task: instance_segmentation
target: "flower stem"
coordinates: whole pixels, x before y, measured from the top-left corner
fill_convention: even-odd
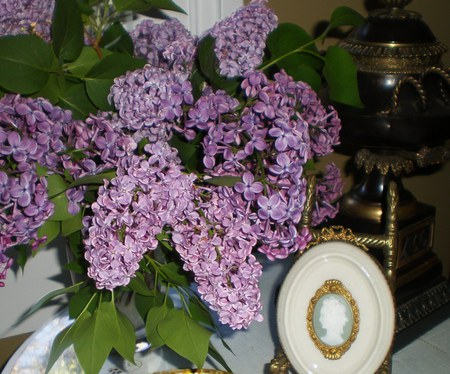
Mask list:
[[[276,58],[272,60],[270,60],[259,68],[263,71],[274,65],[280,61],[291,55],[298,53],[304,53],[309,54],[322,60],[322,61],[326,61],[325,60],[321,55],[314,52],[310,50],[305,49],[312,45],[314,45],[319,41],[325,38],[326,34],[324,33],[315,39],[293,50],[288,52],[283,55]]]

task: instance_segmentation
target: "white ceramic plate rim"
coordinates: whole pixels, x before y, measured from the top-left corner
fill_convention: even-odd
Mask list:
[[[355,245],[341,241],[333,241],[316,245],[303,254],[290,269],[281,287],[277,305],[277,324],[280,341],[289,361],[295,370],[301,373],[317,373],[324,374],[342,372],[348,374],[355,373],[373,373],[379,368],[385,359],[392,344],[395,326],[395,309],[392,294],[381,267],[371,256]],[[308,305],[318,289],[329,279],[338,279],[350,293],[358,305],[360,317],[359,331],[354,342],[346,353],[338,360],[326,359],[309,336],[306,319]]]

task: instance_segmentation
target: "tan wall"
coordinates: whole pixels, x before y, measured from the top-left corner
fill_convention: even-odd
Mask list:
[[[307,31],[311,33],[318,21],[329,19],[332,12],[336,7],[343,5],[353,8],[364,16],[368,15],[364,4],[378,2],[371,0],[269,0],[269,5],[275,12],[279,18],[279,22],[290,22],[297,23]],[[450,47],[450,24],[448,18],[450,15],[450,1],[446,0],[413,0],[407,7],[407,9],[415,11],[421,14],[423,19],[429,26],[439,41]],[[444,56],[443,60],[447,67],[450,65],[450,52]]]
[[[405,187],[411,191],[419,201],[432,205],[437,207],[435,241],[435,251],[444,263],[444,274],[448,276],[450,267],[450,201],[449,197],[450,179],[450,164],[448,163],[440,170],[430,175],[424,176],[408,176],[403,179]],[[297,23],[307,31],[312,33],[317,22],[329,19],[332,12],[337,6],[343,5],[353,8],[366,17],[367,13],[364,0],[270,0],[269,5],[278,16],[280,22],[290,22]],[[415,0],[406,8],[420,13],[439,41],[450,47],[450,24],[448,18],[450,14],[450,0]],[[349,158],[345,156],[336,154],[329,158],[336,163],[344,170],[344,166]],[[444,66],[450,66],[450,51],[443,56]],[[352,182],[351,177],[346,177],[346,189],[350,188]]]

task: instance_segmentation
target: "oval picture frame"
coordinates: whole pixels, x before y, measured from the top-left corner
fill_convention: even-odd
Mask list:
[[[326,281],[316,292],[314,296],[310,301],[307,314],[307,327],[310,336],[317,348],[321,351],[325,358],[333,360],[340,359],[350,347],[356,337],[359,330],[359,310],[356,302],[353,298],[351,294],[339,280],[331,279]]]
[[[374,373],[382,366],[392,346],[395,328],[395,307],[391,290],[381,266],[375,259],[355,244],[339,240],[312,245],[293,265],[287,274],[281,286],[277,302],[277,324],[279,339],[284,352],[293,369],[298,372],[329,374],[343,371],[347,374]],[[320,312],[327,299],[335,308],[338,302],[346,312],[339,316],[331,316],[332,324],[337,325],[347,318],[350,322],[342,331],[338,340],[329,340],[325,336],[325,329],[320,322]]]

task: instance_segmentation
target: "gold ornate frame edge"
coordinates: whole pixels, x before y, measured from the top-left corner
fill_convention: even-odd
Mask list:
[[[307,312],[307,328],[310,336],[317,348],[321,351],[325,358],[332,360],[339,360],[348,350],[356,338],[359,328],[359,309],[357,304],[352,295],[339,280],[331,279],[326,281],[316,292],[314,296],[310,301]],[[352,313],[352,319],[353,323],[350,335],[342,344],[336,346],[332,346],[322,343],[321,339],[318,337],[314,327],[313,318],[315,308],[320,299],[329,294],[337,294],[343,298],[347,303]]]
[[[309,229],[313,238],[306,249],[323,242],[336,241],[344,241],[355,245],[366,251],[368,246],[375,248],[382,249],[384,254],[384,258],[383,271],[385,275],[392,292],[395,292],[396,268],[398,257],[397,243],[398,231],[398,212],[399,198],[397,186],[394,182],[390,182],[388,187],[385,234],[378,235],[362,234],[364,233],[355,234],[348,228],[340,226],[332,226],[317,230],[311,228],[311,217],[314,201],[314,193],[316,185],[315,176],[308,177],[307,190],[307,197],[302,217],[301,226]],[[289,361],[285,354],[282,345],[277,350],[276,356],[270,361],[270,374],[287,374],[290,366]],[[387,374],[391,373],[392,353],[393,340],[385,360],[375,374]]]

